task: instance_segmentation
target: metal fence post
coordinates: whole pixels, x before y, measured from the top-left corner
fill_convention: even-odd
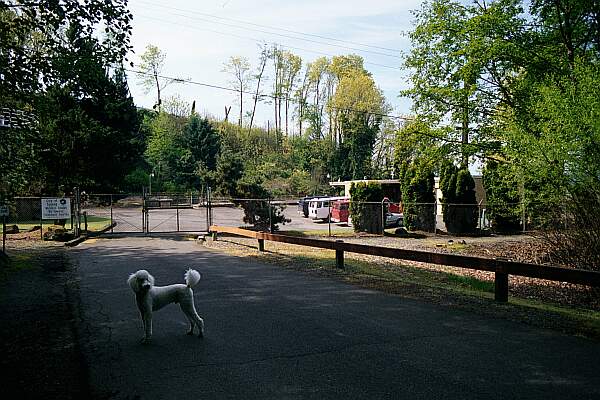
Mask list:
[[[328,236],[331,237],[331,200],[329,200],[328,203]]]
[[[381,231],[383,236],[385,236],[385,217],[384,204],[385,200],[382,200],[381,203],[381,220],[382,226]]]
[[[43,240],[43,217],[42,213],[43,211],[41,208],[41,203],[42,199],[41,196],[39,200],[40,208],[40,239]],[[77,234],[74,235],[77,236]]]
[[[80,209],[80,198],[79,187],[75,187],[73,188],[75,199],[75,227],[74,231],[76,237],[79,237],[81,232]]]
[[[179,220],[179,210],[177,202],[176,205],[176,215],[177,227],[177,231],[178,233],[180,229]]]
[[[269,219],[269,232],[272,233],[273,229],[272,219],[271,200],[272,199],[268,199],[268,203]]]
[[[208,188],[208,210],[209,222],[209,226],[212,225],[213,225],[213,219],[212,200],[212,190],[210,186]]]
[[[204,200],[205,205],[206,209],[206,231],[209,232],[210,230],[209,218],[208,203],[207,193],[209,193],[206,190],[206,196]]]
[[[111,233],[114,233],[113,218],[113,197],[111,193],[110,198],[110,213]]]

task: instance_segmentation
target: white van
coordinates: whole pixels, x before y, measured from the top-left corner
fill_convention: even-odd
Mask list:
[[[324,220],[329,219],[330,205],[333,205],[332,202],[337,200],[346,199],[346,197],[317,197],[309,200],[309,208],[308,206],[309,214],[309,218],[315,220],[319,219]]]

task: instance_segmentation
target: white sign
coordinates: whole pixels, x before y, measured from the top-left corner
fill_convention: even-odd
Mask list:
[[[44,198],[41,200],[42,214],[42,219],[67,219],[71,217],[71,210],[70,199],[66,198]]]
[[[10,216],[9,215],[9,210],[8,206],[4,205],[2,206],[0,206],[0,217]]]

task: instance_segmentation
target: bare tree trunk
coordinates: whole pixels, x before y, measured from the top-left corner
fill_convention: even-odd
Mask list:
[[[317,120],[317,126],[319,130],[318,135],[319,133],[319,139],[323,138],[322,137],[321,120],[321,115],[319,111],[319,96],[320,78],[316,81],[315,88],[315,95],[314,100],[315,106],[315,110],[317,114],[316,116]]]
[[[299,105],[298,104],[299,110],[298,120],[299,124],[299,133],[301,136],[303,132],[302,130],[302,126],[304,114],[304,110],[307,94],[307,90],[305,93],[306,87],[306,83],[308,75],[308,66],[305,72],[303,80],[302,85],[299,91],[299,97],[298,101]]]
[[[282,99],[281,94],[280,92],[280,95],[278,99],[278,125],[281,131],[283,131],[281,117]],[[280,87],[281,89],[281,86]]]
[[[158,74],[156,70],[154,73],[154,74],[157,90],[157,102],[155,106],[152,108],[157,107],[159,112],[160,112],[161,108],[161,94],[160,83],[158,79]]]
[[[239,121],[239,125],[240,129],[242,127],[243,111],[243,90],[241,86],[240,89],[240,108]]]
[[[286,137],[289,135],[288,130],[288,115],[289,103],[289,99],[286,95],[285,104],[285,127]]]
[[[256,110],[258,99],[260,88],[261,81],[264,71],[266,64],[267,59],[265,55],[264,57],[260,58],[262,62],[260,71],[257,77],[257,81],[256,92],[255,92],[253,108],[250,121],[248,132],[250,132],[252,128]]]
[[[280,91],[279,84],[280,64],[279,59],[279,55],[278,51],[276,47],[274,47],[272,55],[274,64],[274,70],[275,74],[274,81],[274,107],[275,129],[276,135],[277,137],[277,132],[279,128],[278,123],[278,105],[279,89]]]

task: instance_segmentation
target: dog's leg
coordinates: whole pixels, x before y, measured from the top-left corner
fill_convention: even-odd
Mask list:
[[[144,345],[145,344],[149,343],[152,336],[152,313],[151,311],[147,311],[142,314],[142,316],[144,327],[144,336],[141,341]]]
[[[199,331],[198,336],[199,338],[203,338],[204,336],[204,322],[202,318],[196,313],[195,314],[196,324],[198,325]]]
[[[186,316],[190,324],[190,329],[187,333],[187,335],[193,335],[194,333],[194,322],[193,318],[190,317],[185,311],[182,306],[182,310]]]
[[[193,302],[193,297],[181,302],[180,305],[181,309],[190,321],[192,328],[188,334],[193,334],[193,326],[196,325],[199,330],[198,337],[203,338],[204,336],[204,322],[202,318],[198,315],[195,309],[195,306]]]
[[[192,311],[191,315],[193,319],[198,327],[199,331],[198,335],[199,339],[204,337],[204,322],[202,318],[198,315],[195,309],[194,303],[192,301],[192,307],[191,311]]]

